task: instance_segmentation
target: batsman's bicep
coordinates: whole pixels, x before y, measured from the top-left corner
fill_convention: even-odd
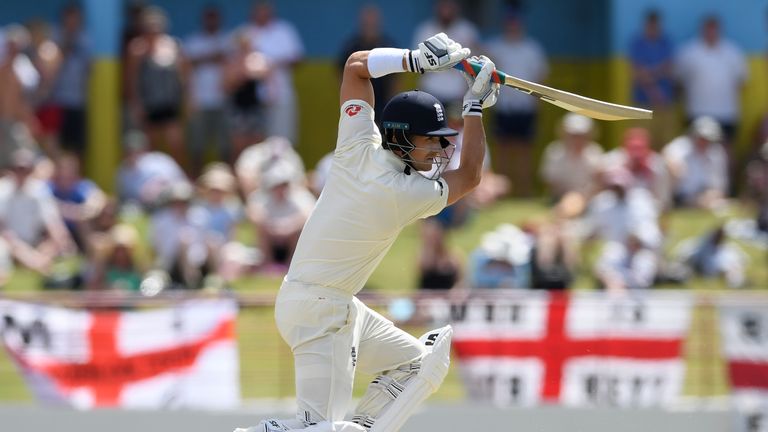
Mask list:
[[[367,59],[360,56],[360,52],[352,54],[347,60],[344,69],[340,93],[340,102],[342,105],[347,101],[355,99],[364,101],[373,107],[374,103],[374,93],[367,67]]]
[[[443,174],[442,178],[446,183],[448,191],[447,204],[450,205],[454,203],[473,190],[477,186],[477,182],[473,181],[460,170],[451,170],[453,171],[448,171]]]

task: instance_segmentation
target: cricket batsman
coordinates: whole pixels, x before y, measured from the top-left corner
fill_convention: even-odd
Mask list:
[[[485,145],[482,111],[496,102],[500,86],[491,82],[494,64],[485,56],[472,59],[483,64],[476,77],[465,75],[469,87],[463,99],[464,134],[459,168],[443,173],[452,153],[449,138],[458,132],[446,126],[446,110],[434,96],[418,90],[398,94],[384,107],[381,132],[374,121],[374,95],[370,79],[394,73],[431,73],[447,71],[471,53],[441,32],[423,42],[415,50],[382,48],[352,53],[345,64],[340,94],[341,107],[337,143],[327,183],[301,235],[289,269],[276,299],[275,318],[280,334],[294,352],[298,410],[296,418],[287,420],[268,419],[253,427],[235,432],[267,432],[301,430],[308,432],[398,432],[415,408],[440,386],[448,370],[452,329],[448,326],[428,332],[418,340],[355,298],[406,224],[436,214],[474,189],[480,182]],[[376,375],[349,421],[345,421],[356,370]],[[428,176],[434,165],[439,168]]]

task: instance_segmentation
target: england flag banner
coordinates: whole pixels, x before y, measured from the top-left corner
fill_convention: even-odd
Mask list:
[[[672,402],[680,395],[684,376],[683,344],[690,326],[693,299],[685,293],[645,293],[623,297],[612,297],[603,292],[550,293],[541,291],[527,292],[514,291],[476,294],[461,302],[431,308],[434,316],[449,317],[454,327],[453,344],[468,394],[473,399],[489,401],[502,406],[529,406],[552,403],[573,406],[601,406],[646,407],[663,405]]]
[[[215,409],[237,407],[240,402],[238,355],[235,336],[236,302],[232,300],[211,299],[186,301],[169,308],[140,311],[90,311],[49,306],[13,301],[0,300],[0,339],[4,348],[21,371],[36,398],[44,403],[72,406],[77,408],[112,407],[149,409],[177,407]]]
[[[732,395],[736,410],[741,414],[738,427],[733,429],[739,432],[768,432],[768,303],[755,301],[730,301],[722,298],[719,306],[723,354],[726,360]]]

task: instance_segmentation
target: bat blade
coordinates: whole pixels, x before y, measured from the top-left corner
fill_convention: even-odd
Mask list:
[[[652,111],[644,109],[611,103],[556,89],[514,77],[506,74],[503,84],[534,96],[544,101],[573,112],[597,119],[610,121],[634,119],[652,119]]]
[[[513,88],[520,91],[534,96],[544,101],[570,111],[597,119],[610,121],[634,119],[652,119],[652,111],[644,109],[611,103],[556,89],[518,78],[497,70],[492,75],[493,81]],[[464,60],[454,67],[474,76],[480,71],[481,67],[479,63]]]

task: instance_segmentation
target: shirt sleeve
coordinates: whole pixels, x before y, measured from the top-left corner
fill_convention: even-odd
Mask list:
[[[441,178],[434,180],[427,179],[416,173],[408,174],[400,174],[402,182],[400,187],[395,188],[395,198],[398,207],[397,212],[402,227],[407,225],[418,219],[425,218],[436,214],[446,207],[448,195],[448,187],[446,182]]]
[[[358,145],[380,145],[381,141],[381,136],[374,120],[374,110],[369,104],[362,100],[348,100],[341,106],[338,131],[337,148],[337,152],[343,152],[352,148]]]

